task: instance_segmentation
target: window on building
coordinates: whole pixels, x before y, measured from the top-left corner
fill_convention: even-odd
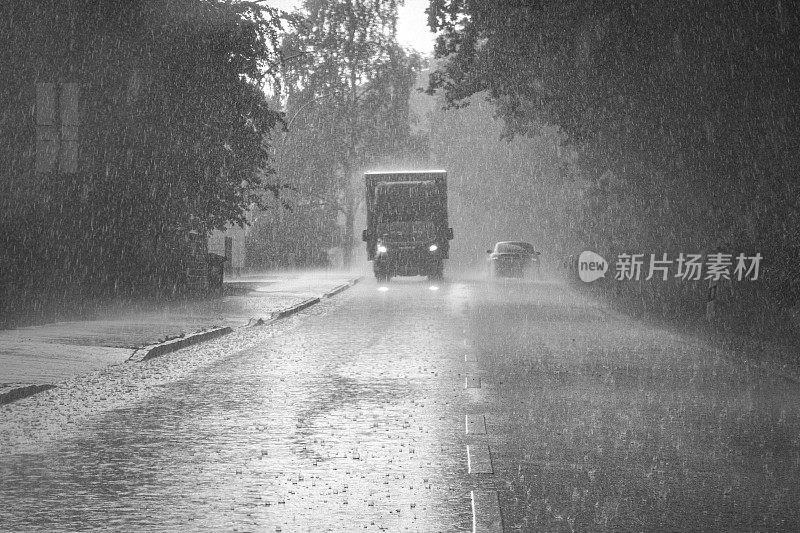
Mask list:
[[[64,173],[76,173],[78,168],[79,135],[80,115],[79,108],[80,88],[78,83],[37,83],[36,88],[36,155],[35,170],[40,173],[50,173],[56,171]]]

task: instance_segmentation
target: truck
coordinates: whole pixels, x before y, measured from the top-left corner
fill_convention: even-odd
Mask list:
[[[443,279],[444,261],[449,256],[449,241],[453,239],[453,230],[448,225],[447,194],[447,173],[443,170],[423,170],[425,171],[368,172],[364,174],[366,189],[366,228],[362,233],[362,239],[366,244],[368,259],[373,262],[373,271],[378,282],[387,282],[394,276],[426,276],[431,280]]]

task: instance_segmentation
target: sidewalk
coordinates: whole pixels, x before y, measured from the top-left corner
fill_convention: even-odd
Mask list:
[[[128,360],[139,349],[198,332],[224,327],[237,328],[261,320],[267,321],[277,311],[288,308],[311,298],[320,297],[358,277],[354,273],[331,271],[314,272],[273,273],[247,276],[225,282],[225,296],[183,303],[166,304],[159,308],[146,312],[119,311],[110,313],[107,319],[100,320],[65,322],[0,331],[0,398],[15,390],[33,386],[40,387],[55,384],[76,375]]]

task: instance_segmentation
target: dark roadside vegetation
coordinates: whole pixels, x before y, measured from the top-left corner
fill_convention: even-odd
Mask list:
[[[524,195],[523,179],[532,185],[523,206],[537,213],[541,242],[556,263],[566,263],[583,250],[594,250],[612,262],[619,253],[707,254],[715,252],[764,256],[758,281],[720,282],[715,299],[716,313],[706,327],[707,281],[606,281],[572,284],[628,313],[721,336],[732,346],[759,346],[765,342],[797,346],[800,306],[800,187],[798,162],[800,88],[795,74],[800,66],[798,6],[784,1],[707,3],[703,2],[574,1],[570,2],[462,2],[443,0],[431,3],[430,24],[443,32],[437,43],[438,68],[431,74],[429,88],[443,93],[448,104],[487,107],[501,119],[511,154],[523,146],[540,151],[538,160],[498,169],[498,186]]]
[[[106,302],[190,297],[192,291],[186,280],[187,263],[198,250],[189,235],[243,220],[243,207],[260,200],[261,175],[255,171],[267,162],[262,135],[280,123],[280,114],[269,106],[258,84],[265,76],[261,67],[273,63],[275,38],[266,30],[283,22],[273,10],[262,10],[252,5],[158,0],[146,2],[5,2],[0,12],[0,70],[6,74],[0,87],[0,181],[3,191],[0,208],[0,328],[68,316],[84,317],[103,312]]]
[[[420,60],[397,46],[390,21],[397,17],[394,3],[307,2],[303,16],[285,13],[260,2],[216,0],[75,0],[25,0],[1,3],[0,18],[0,190],[0,327],[102,315],[113,306],[134,307],[208,296],[204,282],[205,238],[212,230],[250,223],[248,267],[255,269],[317,266],[328,248],[352,249],[355,211],[361,192],[353,189],[350,178],[367,160],[425,148],[410,135],[407,100]]]

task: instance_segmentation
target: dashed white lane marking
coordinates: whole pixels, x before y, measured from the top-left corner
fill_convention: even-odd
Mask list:
[[[468,414],[466,416],[466,434],[486,434],[485,417],[484,415]]]
[[[468,471],[471,474],[493,474],[490,451],[488,445],[480,444],[475,445],[467,445]]]
[[[465,388],[481,388],[481,380],[479,376],[469,375],[465,379]]]
[[[503,533],[502,520],[499,505],[498,496],[496,491],[471,491],[473,518],[473,533]]]
[[[473,532],[499,533],[503,531],[497,491],[471,491],[473,522]],[[468,474],[494,474],[489,446],[484,444],[467,445]],[[487,434],[485,415],[481,414],[466,414],[465,423],[465,431],[467,435],[483,435]],[[465,363],[477,363],[477,354],[472,349],[472,344],[468,339],[464,339],[464,347],[468,349],[464,357]],[[467,375],[465,379],[465,389],[481,389],[481,377],[474,375]]]

